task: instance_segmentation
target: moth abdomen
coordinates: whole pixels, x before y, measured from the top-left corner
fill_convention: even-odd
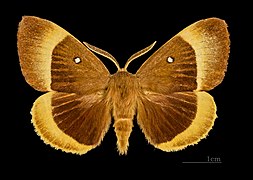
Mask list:
[[[129,143],[128,141],[131,133],[132,131],[133,124],[133,120],[131,119],[125,119],[121,118],[123,119],[115,119],[114,128],[115,128],[114,130],[116,134],[117,140],[117,146],[119,153],[119,154],[124,155],[122,154],[127,154],[128,147]]]

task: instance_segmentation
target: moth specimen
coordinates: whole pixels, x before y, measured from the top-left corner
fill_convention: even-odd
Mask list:
[[[53,147],[68,152],[79,154],[83,154],[99,145],[111,125],[112,120],[117,139],[117,147],[120,154],[127,154],[129,139],[133,126],[133,121],[136,120],[149,143],[155,147],[164,151],[176,151],[197,143],[208,134],[213,125],[216,118],[216,107],[213,97],[206,92],[212,89],[221,83],[226,72],[230,46],[229,35],[225,21],[218,18],[210,18],[198,21],[187,27],[173,37],[162,46],[145,61],[135,74],[129,73],[126,68],[132,61],[150,50],[154,45],[154,43],[131,56],[122,69],[115,58],[107,52],[87,43],[82,43],[61,27],[47,20],[31,16],[24,16],[19,24],[17,38],[17,43],[21,69],[26,81],[35,89],[46,93],[39,97],[34,103],[31,111],[33,124],[37,133],[45,143],[49,144]],[[118,69],[115,74],[110,74],[106,67],[93,52],[106,57],[112,61]]]

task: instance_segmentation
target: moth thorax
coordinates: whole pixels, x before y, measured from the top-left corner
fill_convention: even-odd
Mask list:
[[[109,84],[109,92],[113,107],[113,115],[115,119],[124,119],[133,118],[134,114],[135,114],[136,100],[137,85],[135,76],[127,72],[117,72],[112,78],[110,83]]]
[[[116,134],[117,140],[117,146],[119,153],[119,154],[124,155],[122,154],[127,154],[128,147],[129,143],[128,141],[132,130],[133,124],[133,123],[132,119],[115,119],[114,128]]]
[[[136,90],[136,85],[137,85],[136,81],[136,77],[128,72],[122,72],[120,71],[113,75],[111,83],[111,89],[116,93],[121,94],[122,98],[126,97],[134,93],[132,92]]]

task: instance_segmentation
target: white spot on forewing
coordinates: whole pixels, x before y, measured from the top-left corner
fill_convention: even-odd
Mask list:
[[[172,57],[168,57],[167,60],[167,62],[171,63],[175,61],[174,60]]]
[[[74,58],[74,62],[77,64],[78,64],[82,61],[81,60],[79,57],[75,57],[77,58]]]

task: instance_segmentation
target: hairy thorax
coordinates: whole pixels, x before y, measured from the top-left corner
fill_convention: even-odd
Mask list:
[[[111,99],[112,106],[113,110],[112,114],[115,119],[132,119],[135,113],[136,104],[136,100],[138,92],[138,84],[136,80],[136,76],[128,72],[124,71],[118,71],[118,72],[114,74],[111,78],[108,89],[108,94]]]

